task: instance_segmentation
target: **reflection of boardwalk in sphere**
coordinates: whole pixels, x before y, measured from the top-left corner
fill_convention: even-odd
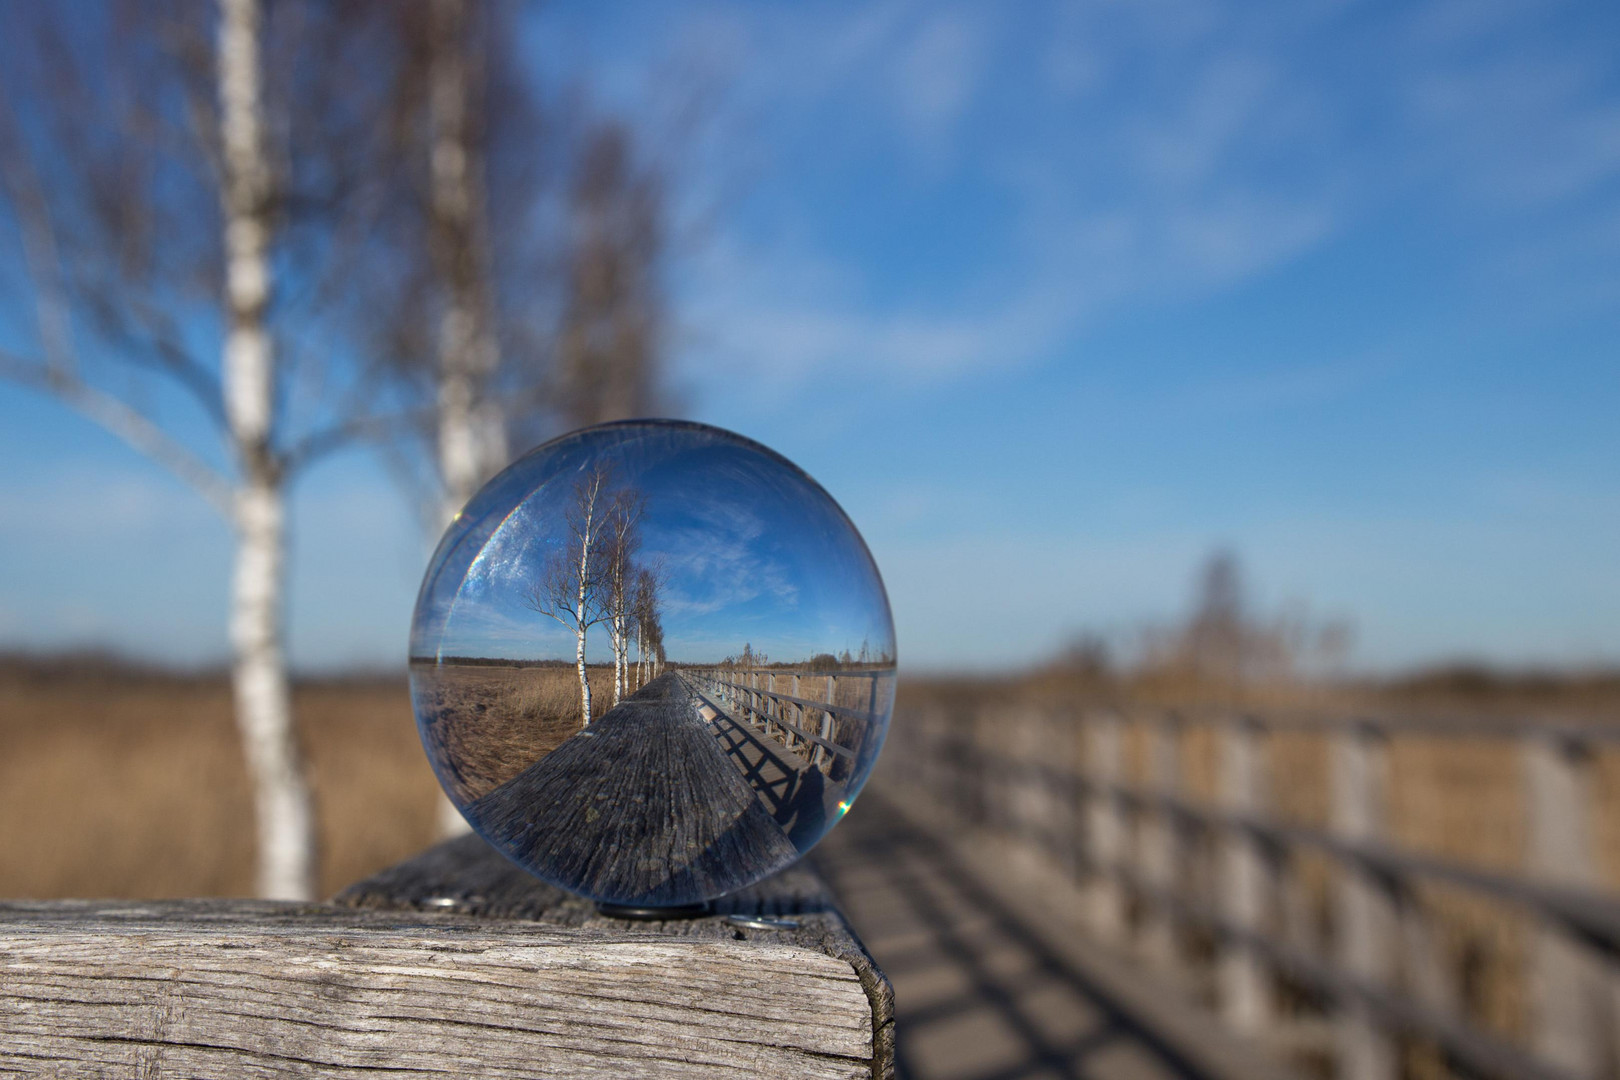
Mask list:
[[[822,771],[760,729],[743,724],[719,704],[694,689],[698,703],[724,753],[733,762],[758,795],[768,811],[802,853],[819,841],[835,814],[828,804],[836,805],[843,785],[829,787]]]
[[[465,815],[484,836],[549,878],[600,899],[623,903],[677,904],[738,889],[793,861],[798,853],[698,715],[690,692],[674,674],[665,674],[630,697],[540,761],[465,808]]]

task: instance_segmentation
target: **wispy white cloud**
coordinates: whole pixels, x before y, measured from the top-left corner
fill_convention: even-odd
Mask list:
[[[878,135],[892,125],[953,145],[950,181],[996,192],[998,199],[974,203],[973,233],[987,236],[988,258],[955,253],[948,275],[894,251],[877,254],[851,236],[816,232],[819,206],[786,206],[796,225],[768,230],[739,226],[724,233],[683,283],[692,322],[705,331],[683,370],[700,392],[747,390],[786,402],[819,381],[869,380],[889,388],[912,388],[1071,354],[1090,330],[1117,313],[1196,300],[1240,285],[1338,239],[1405,200],[1431,201],[1436,218],[1458,213],[1457,195],[1533,209],[1588,196],[1620,174],[1620,107],[1602,85],[1611,60],[1599,43],[1520,44],[1547,14],[1543,4],[1441,2],[1384,14],[1341,2],[1255,7],[1165,0],[1160,3],[1055,5],[1043,14],[988,5],[931,10],[891,1],[850,20],[749,15],[757,41],[792,41],[757,82],[779,88],[768,136],[810,140],[846,169],[896,170],[916,187],[922,205],[939,208],[927,163],[907,165],[911,140]],[[821,130],[834,114],[843,127]]]
[[[897,98],[899,122],[934,138],[962,140],[957,177],[974,176],[1003,195],[996,260],[957,273],[950,285],[895,295],[887,278],[899,253],[884,257],[885,270],[836,254],[828,238],[791,230],[768,239],[740,228],[719,237],[685,282],[690,319],[705,330],[685,369],[693,383],[750,379],[750,390],[787,398],[817,379],[858,377],[893,386],[914,386],[1046,360],[1110,311],[1222,289],[1285,261],[1335,233],[1345,222],[1338,182],[1324,173],[1279,186],[1251,157],[1279,152],[1311,134],[1314,119],[1299,81],[1252,42],[1221,43],[1222,18],[1204,5],[1103,10],[1086,18],[1061,17],[1053,34],[1075,44],[1083,71],[1062,74],[1063,44],[1050,44],[1045,70],[1021,71],[1015,48],[988,70],[996,39],[1006,37],[1005,8],[949,9],[927,20],[891,4],[858,35],[838,34],[839,80],[800,71],[818,85],[870,86],[898,77],[907,87]],[[994,80],[1003,99],[1048,91],[1044,82],[1057,76],[1087,86],[1069,105],[1043,101],[1038,124],[1008,141],[993,122],[970,123],[969,102]],[[1128,95],[1133,66],[1174,62],[1166,87],[1140,101]],[[1122,40],[1128,47],[1112,65],[1083,58]],[[856,143],[872,168],[884,167],[869,140]],[[849,138],[839,138],[829,149],[851,153]],[[861,127],[861,107],[846,100]]]
[[[956,7],[932,13],[901,47],[893,65],[895,97],[903,133],[920,141],[929,154],[943,153],[944,145],[954,134],[982,76],[995,24],[984,18]]]
[[[650,543],[644,557],[665,567],[669,582],[664,604],[670,622],[683,622],[725,611],[733,611],[764,597],[772,600],[782,609],[796,608],[800,590],[790,569],[772,556],[764,543],[766,524],[747,506],[720,498],[688,501],[684,516],[696,519],[692,524],[659,530],[655,547]]]

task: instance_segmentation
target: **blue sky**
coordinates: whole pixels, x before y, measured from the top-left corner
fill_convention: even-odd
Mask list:
[[[1122,635],[1181,613],[1199,560],[1218,544],[1240,553],[1263,607],[1295,602],[1356,624],[1355,666],[1382,670],[1460,657],[1567,665],[1620,660],[1620,8],[1611,2],[1145,3],[548,5],[523,42],[538,71],[588,71],[599,97],[643,112],[677,164],[684,243],[670,285],[680,313],[671,380],[691,416],[758,438],[810,471],[859,524],[889,585],[903,666],[940,669],[1028,662],[1085,628]],[[222,652],[228,533],[196,498],[105,436],[19,390],[0,389],[0,641],[49,645],[92,641],[187,661]],[[399,659],[428,544],[382,469],[358,453],[319,467],[297,490],[291,619],[293,657],[308,668]],[[659,126],[673,103],[692,97],[693,73],[707,90],[698,128]]]

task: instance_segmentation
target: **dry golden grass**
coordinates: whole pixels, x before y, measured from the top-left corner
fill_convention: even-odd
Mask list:
[[[35,677],[0,670],[0,895],[17,897],[160,897],[252,893],[252,811],[226,683],[218,679]],[[422,848],[433,838],[437,788],[418,744],[403,682],[301,687],[295,696],[298,722],[310,759],[320,818],[322,888],[328,891]]]
[[[534,764],[582,729],[579,683],[574,669],[561,666],[527,667],[487,664],[436,664],[418,661],[413,670],[418,704],[430,710],[434,717],[430,729],[440,775],[451,777],[458,800],[468,801],[479,798]],[[602,716],[612,704],[612,668],[589,667],[593,718]]]
[[[251,895],[253,888],[252,810],[227,684],[223,678],[182,678],[72,666],[53,671],[0,662],[0,896],[35,898]],[[434,842],[439,791],[417,735],[404,677],[396,681],[329,682],[299,686],[294,703],[300,735],[309,760],[319,816],[321,889],[327,894]],[[524,750],[540,755],[578,728],[578,698],[572,669],[466,669],[470,698],[488,703],[496,738],[528,728]],[[590,670],[597,716],[611,704],[612,668]],[[563,716],[549,740],[543,718]]]

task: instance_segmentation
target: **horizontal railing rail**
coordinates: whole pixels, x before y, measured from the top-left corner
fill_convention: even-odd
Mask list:
[[[983,754],[976,758],[987,775],[1003,769],[1056,789],[1068,788],[1074,794],[1101,791],[1142,813],[1160,811],[1175,815],[1186,828],[1212,832],[1222,829],[1242,829],[1277,847],[1313,848],[1342,861],[1361,863],[1367,870],[1395,879],[1406,877],[1429,878],[1539,910],[1611,950],[1620,953],[1620,898],[1594,890],[1543,885],[1525,878],[1487,870],[1450,859],[1408,851],[1385,844],[1349,840],[1330,831],[1222,809],[1122,783],[1103,783],[1050,766]]]
[[[1432,1046],[1462,1073],[1534,1080],[1574,1080],[1617,1075],[1620,1048],[1610,1011],[1620,1005],[1620,899],[1599,887],[1594,866],[1591,777],[1596,752],[1620,744],[1620,727],[1492,719],[1471,727],[1453,718],[1245,714],[1099,709],[1034,710],[988,705],[981,708],[916,710],[897,715],[886,760],[891,778],[946,814],[1033,847],[1075,877],[1087,898],[1086,919],[1100,936],[1120,939],[1163,968],[1184,974],[1207,960],[1214,1006],[1239,1029],[1289,1042],[1285,998],[1297,1012],[1301,991],[1327,1012],[1332,1039],[1324,1047],[1346,1080],[1394,1080],[1416,1042]],[[1390,743],[1405,737],[1504,740],[1520,754],[1527,831],[1524,869],[1516,873],[1399,846],[1389,825]],[[1430,885],[1507,904],[1528,919],[1528,949],[1520,980],[1527,1007],[1526,1046],[1471,1017],[1441,952]],[[1274,732],[1314,732],[1326,741],[1330,822],[1323,827],[1286,819],[1269,808],[1266,746]],[[1195,727],[1213,728],[1216,783],[1212,797],[1199,800],[1183,789],[1184,734]],[[1314,908],[1303,891],[1300,859],[1308,853],[1328,869],[1326,908]],[[1133,727],[1136,743],[1140,780],[1126,775],[1126,737]]]

